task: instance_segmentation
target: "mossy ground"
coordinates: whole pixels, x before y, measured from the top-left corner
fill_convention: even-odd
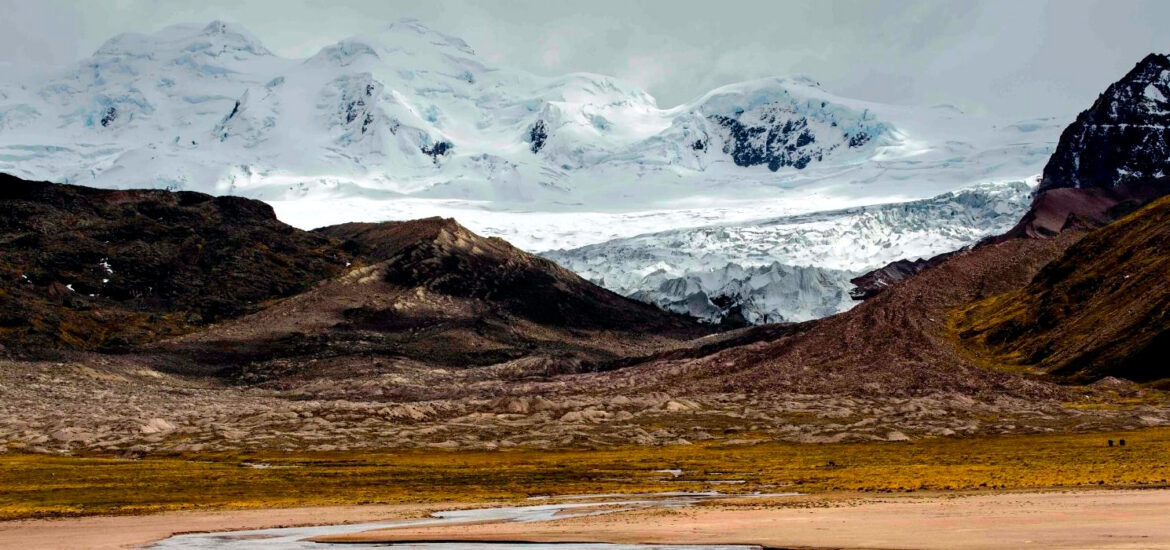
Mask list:
[[[1170,429],[1149,429],[1134,432],[929,439],[907,442],[814,445],[771,442],[754,445],[710,444],[666,447],[637,447],[583,451],[506,450],[502,451],[394,451],[371,453],[236,454],[151,457],[142,460],[14,454],[0,457],[0,519],[106,514],[136,514],[195,508],[244,508],[382,503],[511,501],[535,495],[718,489],[727,492],[827,491],[894,492],[929,490],[1009,489],[1088,486],[1159,486],[1170,480]],[[1108,439],[1128,441],[1126,447],[1107,447]],[[676,478],[656,470],[681,469],[684,473]]]

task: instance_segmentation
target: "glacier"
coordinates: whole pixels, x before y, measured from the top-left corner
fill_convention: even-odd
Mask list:
[[[848,309],[856,303],[849,297],[853,277],[896,260],[926,258],[956,250],[1011,228],[1028,209],[1037,180],[987,183],[927,199],[790,216],[731,225],[718,225],[663,231],[569,249],[542,252],[544,256],[611,290],[713,323],[728,322],[750,323],[797,322],[828,316]]]

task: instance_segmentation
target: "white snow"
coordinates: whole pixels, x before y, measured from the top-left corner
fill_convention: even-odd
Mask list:
[[[1159,103],[1166,103],[1167,99],[1156,86],[1155,84],[1151,83],[1145,87],[1144,92],[1145,98],[1151,101]]]

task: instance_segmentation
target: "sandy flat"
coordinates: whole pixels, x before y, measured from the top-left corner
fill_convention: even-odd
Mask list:
[[[774,547],[942,549],[1023,548],[1085,548],[1170,549],[1170,489],[978,494],[851,499],[846,495],[806,497],[747,506],[745,501],[680,509],[649,509],[598,516],[574,517],[538,523],[482,523],[443,527],[387,529],[320,539],[341,542],[390,542],[408,540],[467,540],[553,542],[582,541],[629,543],[743,543]],[[100,549],[133,548],[179,533],[384,521],[419,517],[433,511],[466,508],[459,504],[424,505],[379,505],[247,510],[175,512],[144,516],[95,517],[0,522],[0,549]]]
[[[142,516],[108,516],[0,522],[0,549],[25,550],[111,549],[134,548],[180,533],[217,531],[381,521],[419,517],[432,511],[458,508],[462,505],[412,505],[381,505],[242,510],[172,512]]]
[[[874,499],[847,506],[833,504],[828,507],[779,507],[707,506],[669,510],[645,510],[600,516],[580,517],[537,523],[499,523],[471,526],[388,529],[322,539],[335,542],[458,541],[594,542],[685,544],[755,544],[771,547],[974,549],[1030,548],[1088,549],[1117,548],[1170,548],[1170,489],[987,494],[983,495]]]

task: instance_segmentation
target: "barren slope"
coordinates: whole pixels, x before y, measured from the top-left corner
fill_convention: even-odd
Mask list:
[[[956,323],[966,346],[989,362],[1027,368],[1087,383],[1107,375],[1145,381],[1170,378],[1165,358],[1170,349],[1170,198],[1165,197],[1131,215],[1091,233],[1042,270],[1026,285],[979,301],[957,314]]]
[[[1056,396],[1060,389],[1015,375],[985,370],[963,359],[947,322],[950,310],[982,297],[1024,286],[1048,261],[1056,258],[1078,236],[1071,233],[1053,240],[1012,240],[962,252],[842,314],[794,326],[791,335],[723,350],[705,357],[651,362],[613,376],[627,377],[631,382],[669,388],[665,391],[782,392],[813,394],[890,396],[957,392],[969,395],[998,396]]]
[[[688,340],[711,331],[696,322],[608,292],[549,261],[527,254],[498,239],[481,238],[449,219],[429,219],[379,224],[349,224],[320,231],[343,240],[343,247],[373,263],[353,267],[343,275],[253,315],[162,344],[156,350],[173,352],[182,361],[165,366],[205,372],[228,366],[241,381],[284,385],[294,380],[360,378],[398,367],[412,371],[402,387],[420,385],[407,393],[416,398],[454,388],[426,386],[419,370],[501,365],[512,366],[516,376],[545,375],[603,368],[607,363],[676,347]]]

